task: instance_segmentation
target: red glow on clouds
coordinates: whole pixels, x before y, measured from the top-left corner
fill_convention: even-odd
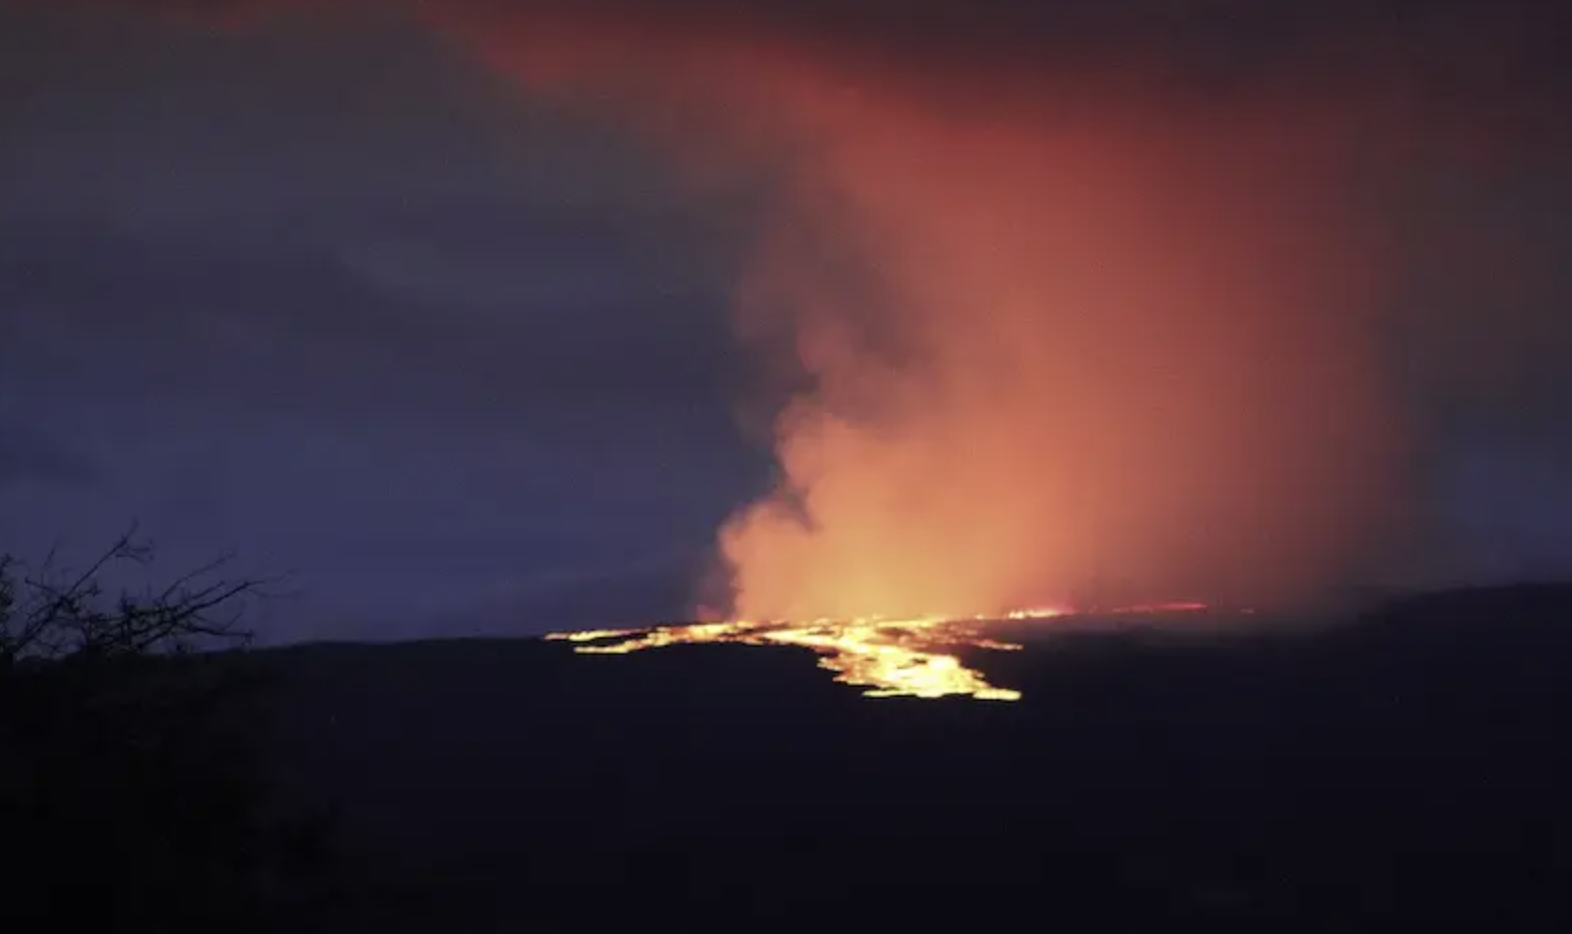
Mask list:
[[[1336,146],[1311,121],[1245,107],[1169,111],[1115,83],[985,87],[933,97],[919,75],[873,63],[820,59],[807,47],[702,34],[626,36],[554,22],[485,37],[489,54],[535,92],[560,94],[647,126],[690,172],[755,171],[771,180],[775,195],[738,294],[738,331],[764,354],[786,352],[807,383],[776,416],[770,433],[784,475],[779,492],[736,513],[719,534],[737,614],[751,618],[926,614],[960,615],[1061,600],[1093,587],[1140,593],[1200,593],[1233,600],[1302,596],[1336,576],[1383,520],[1401,440],[1357,314],[1371,286],[1333,201]]]
[[[1066,3],[1043,8],[1046,32],[1015,4],[972,9],[916,4],[842,11],[815,4],[460,1],[399,4],[512,78],[523,93],[580,107],[648,134],[692,188],[697,212],[740,180],[764,184],[771,196],[756,218],[752,258],[737,284],[737,334],[757,354],[764,398],[787,397],[762,426],[782,469],[777,492],[738,511],[718,533],[725,593],[704,595],[710,606],[761,619],[979,613],[1108,593],[1118,602],[1194,594],[1225,603],[1292,600],[1374,575],[1410,500],[1410,414],[1378,337],[1432,311],[1389,313],[1397,264],[1350,194],[1369,172],[1423,157],[1442,165],[1496,160],[1545,126],[1538,143],[1565,142],[1554,82],[1523,80],[1560,51],[1527,4],[1501,3],[1395,18],[1382,2],[1336,9],[1300,4],[1241,33],[1168,3]],[[1562,359],[1562,312],[1517,315],[1510,330],[1490,315],[1455,315],[1447,324],[1463,335],[1508,333],[1488,374],[1467,354],[1440,360],[1441,377],[1476,390],[1527,358]],[[299,4],[246,0],[219,8],[253,14]],[[1480,244],[1472,223],[1451,226],[1465,255]]]

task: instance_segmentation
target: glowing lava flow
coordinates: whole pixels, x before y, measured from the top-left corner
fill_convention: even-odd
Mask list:
[[[803,623],[731,621],[623,630],[598,630],[547,635],[548,640],[575,642],[577,652],[588,654],[622,654],[679,644],[720,643],[800,646],[820,654],[819,666],[834,672],[837,682],[864,687],[863,695],[873,697],[908,696],[924,698],[963,695],[985,700],[1018,701],[1021,692],[991,685],[981,673],[964,666],[955,651],[966,647],[996,650],[1019,650],[1021,645],[986,638],[982,625],[984,621],[1042,619],[1065,615],[1066,611],[1054,609],[1030,609],[963,619],[938,617],[821,619]]]

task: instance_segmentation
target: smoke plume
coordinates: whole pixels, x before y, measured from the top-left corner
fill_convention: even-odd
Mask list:
[[[748,617],[977,612],[1099,593],[1246,601],[1302,599],[1386,573],[1408,527],[1412,426],[1382,342],[1393,320],[1381,311],[1392,274],[1355,196],[1361,172],[1421,145],[1477,154],[1478,110],[1431,108],[1411,87],[1432,78],[1488,98],[1489,61],[1458,78],[1457,23],[1428,21],[1395,69],[1378,57],[1383,32],[1288,22],[1264,37],[1213,30],[1186,44],[1163,39],[1164,21],[1099,17],[1083,6],[1084,19],[1036,24],[1061,56],[1033,66],[1002,31],[960,31],[947,43],[934,22],[892,39],[863,36],[852,21],[815,32],[810,23],[696,13],[687,18],[524,16],[473,40],[527,87],[601,107],[650,131],[696,179],[746,168],[767,178],[772,196],[758,218],[759,240],[738,293],[739,332],[766,357],[786,351],[800,379],[769,427],[781,474],[777,492],[735,514],[718,535],[736,612]],[[1310,46],[1287,47],[1291,28],[1309,28]],[[1512,118],[1533,127],[1532,106]]]
[[[1392,307],[1400,258],[1368,195],[1396,178],[1501,160],[1500,145],[1549,144],[1565,85],[1544,30],[1520,4],[1249,4],[1095,3],[1025,4],[867,4],[852,15],[825,4],[415,3],[414,8],[535,93],[587,107],[648,133],[692,186],[697,211],[739,184],[759,185],[751,258],[737,289],[737,332],[759,357],[760,393],[779,402],[762,428],[781,465],[777,491],[737,512],[717,534],[730,611],[748,617],[979,612],[1112,592],[1120,597],[1241,601],[1301,600],[1390,573],[1412,554],[1413,462],[1422,448],[1411,374],[1392,364],[1391,349],[1420,346],[1412,331],[1446,327]],[[1520,363],[1551,333],[1545,320],[1526,314],[1498,358]],[[1452,356],[1429,375],[1466,394],[1475,372]]]

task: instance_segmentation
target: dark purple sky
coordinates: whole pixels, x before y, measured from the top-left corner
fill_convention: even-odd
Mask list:
[[[626,135],[539,103],[407,18],[361,3],[349,13],[230,31],[121,4],[0,3],[0,549],[34,557],[56,542],[78,555],[138,519],[171,571],[233,547],[243,570],[291,572],[298,596],[271,607],[273,638],[377,638],[544,629],[676,610],[688,569],[726,513],[759,487],[764,470],[730,422],[743,360],[725,323],[740,239],[726,222],[688,209],[658,160]],[[1495,394],[1452,395],[1421,379],[1413,391],[1432,424],[1423,451],[1428,511],[1462,578],[1572,573],[1572,365],[1558,343],[1520,368],[1509,350],[1497,366],[1533,372]],[[1437,169],[1410,192],[1371,191],[1415,269],[1399,301],[1419,320],[1434,314],[1440,356],[1494,353],[1490,331],[1447,328],[1451,306],[1504,307],[1501,322],[1572,320],[1572,187],[1565,161],[1542,156],[1529,132],[1486,168]],[[1565,88],[1565,77],[1537,59],[1490,90],[1491,99],[1523,101],[1526,123]],[[1434,217],[1487,235],[1456,254],[1425,239]],[[1534,251],[1529,278],[1487,274]],[[1264,46],[1229,32],[1238,59]],[[873,14],[852,35],[881,34]]]
[[[231,547],[247,569],[291,572],[302,597],[276,608],[291,635],[439,634],[477,622],[473,610],[501,608],[491,627],[504,631],[543,624],[508,618],[509,604],[687,559],[752,479],[730,424],[723,254],[663,190],[653,165],[606,135],[530,108],[425,33],[390,22],[235,37],[140,17],[91,16],[10,6],[0,12],[0,413],[0,520],[5,548],[35,556],[57,540],[80,555],[135,518],[158,545],[168,571]]]

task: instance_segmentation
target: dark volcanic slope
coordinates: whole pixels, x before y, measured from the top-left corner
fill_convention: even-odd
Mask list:
[[[1011,927],[1069,923],[1068,930],[1145,930],[1156,923],[1237,923],[1250,930],[1345,931],[1417,921],[1477,921],[1493,931],[1572,929],[1572,916],[1572,716],[1572,588],[1521,588],[1421,597],[1324,634],[1158,642],[1103,635],[1032,644],[1025,652],[988,658],[990,675],[1027,693],[1021,704],[863,699],[816,670],[806,653],[728,646],[680,648],[622,657],[575,657],[565,646],[528,640],[302,647],[263,654],[287,679],[280,722],[287,760],[312,792],[336,796],[372,893],[360,910],[374,930],[507,930],[614,922],[738,925],[802,915],[839,928],[864,916],[880,931],[908,922],[1015,920]]]

